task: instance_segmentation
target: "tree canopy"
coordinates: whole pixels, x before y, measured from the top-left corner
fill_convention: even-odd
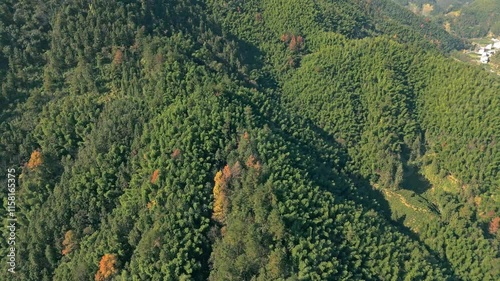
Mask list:
[[[500,94],[500,77],[452,59],[448,52],[466,47],[466,42],[446,32],[437,22],[417,16],[392,1],[207,0],[139,1],[69,0],[61,1],[7,0],[0,4],[0,169],[16,168],[19,185],[17,191],[16,276],[20,280],[445,280],[500,280]],[[0,247],[5,262],[10,247],[3,238]],[[4,269],[0,279],[14,278]],[[3,205],[7,208],[7,192],[2,193]]]

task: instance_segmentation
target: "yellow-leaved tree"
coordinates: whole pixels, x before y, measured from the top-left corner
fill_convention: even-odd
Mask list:
[[[228,202],[227,201],[227,184],[231,177],[232,177],[232,173],[230,168],[227,164],[223,170],[216,173],[214,180],[215,184],[213,190],[214,200],[213,213],[212,218],[216,221],[223,223],[225,218],[225,214],[227,207]]]

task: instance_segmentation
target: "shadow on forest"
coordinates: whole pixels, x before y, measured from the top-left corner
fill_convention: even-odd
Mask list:
[[[276,126],[274,126],[273,132],[279,135],[291,145],[295,147],[291,152],[304,152],[314,157],[315,165],[306,169],[311,173],[309,179],[324,190],[333,193],[337,199],[341,202],[353,201],[357,205],[362,207],[365,212],[373,209],[379,214],[386,218],[389,223],[411,239],[420,243],[440,264],[444,266],[449,273],[453,275],[452,265],[446,260],[441,259],[439,254],[431,249],[424,243],[420,240],[419,236],[404,224],[404,218],[396,221],[392,217],[392,212],[389,203],[385,198],[381,191],[373,188],[368,179],[358,174],[351,173],[346,165],[350,160],[348,153],[331,135],[307,119],[305,121],[307,125],[317,136],[330,145],[336,148],[338,152],[337,157],[341,160],[339,164],[328,161],[322,156],[322,152],[312,145],[298,138],[294,138],[291,134],[280,129]],[[408,187],[420,194],[430,188],[430,184],[417,169],[416,171],[404,179],[410,183]],[[294,159],[301,155],[293,154],[289,158]],[[333,174],[332,170],[337,170],[339,174]],[[352,184],[354,189],[348,188]],[[331,184],[335,181],[335,185]]]
[[[244,96],[232,97],[251,107],[255,115],[260,121],[258,125],[262,126],[266,125],[271,129],[272,133],[277,135],[286,142],[290,149],[290,158],[293,166],[309,173],[308,180],[325,191],[332,193],[335,197],[338,203],[346,203],[350,201],[363,208],[364,212],[374,210],[386,219],[390,224],[412,240],[419,242],[435,259],[437,263],[441,264],[452,276],[456,277],[448,260],[440,258],[439,254],[431,249],[420,240],[419,236],[403,224],[404,219],[394,220],[390,206],[380,190],[373,188],[368,179],[356,173],[352,173],[347,165],[351,159],[346,148],[337,142],[334,137],[307,118],[289,114],[277,101],[273,108],[273,112],[259,113],[259,107]],[[272,120],[274,114],[278,114],[283,120],[304,125],[312,131],[317,138],[334,148],[339,163],[334,162],[325,155],[323,151],[306,140],[299,137],[294,137],[290,127],[284,128]],[[404,184],[409,188],[420,194],[429,188],[430,184],[416,168],[413,173],[408,173],[404,180]],[[306,163],[292,159],[302,159],[304,155],[308,155],[312,160]],[[279,97],[272,97],[273,101],[279,100]]]
[[[431,188],[431,183],[423,176],[418,167],[414,166],[410,166],[406,169],[402,184],[401,185],[404,189],[408,189],[413,191],[419,195],[423,194],[425,192]]]

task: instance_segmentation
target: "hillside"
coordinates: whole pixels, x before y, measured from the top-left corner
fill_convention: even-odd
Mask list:
[[[437,22],[442,24],[450,33],[463,38],[476,38],[490,36],[500,36],[500,2],[496,0],[476,0],[472,1],[458,0],[393,0],[406,7],[414,13],[418,15],[432,19]]]
[[[479,280],[500,280],[500,77],[449,58],[448,52],[465,47],[463,42],[442,29],[439,24],[417,16],[391,1],[206,0],[142,1],[55,1],[7,0],[0,4],[0,161],[5,187],[15,178],[15,210],[8,208],[12,195],[2,192],[4,225],[15,215],[15,246],[7,238],[13,232],[4,226],[0,247],[5,268],[0,274],[0,280]],[[15,275],[8,271],[11,252],[15,252]]]
[[[452,28],[455,32],[457,34],[463,37],[483,37],[492,34],[499,36],[500,34],[500,2],[493,0],[476,0],[468,5],[463,7],[459,10],[459,14],[456,18],[451,15],[450,20],[452,24]]]

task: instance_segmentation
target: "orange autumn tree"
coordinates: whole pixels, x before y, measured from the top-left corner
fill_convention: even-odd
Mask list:
[[[245,140],[249,140],[249,136],[250,137],[248,132],[246,130],[243,135],[243,137]]]
[[[41,152],[38,150],[34,150],[36,151],[33,151],[27,164],[27,166],[29,169],[33,169],[38,167],[43,163],[42,156]]]
[[[154,184],[155,184],[159,176],[159,169],[156,169],[153,173],[151,177],[151,183]]]
[[[116,274],[118,270],[117,271],[116,265],[117,267],[117,258],[115,254],[105,254],[101,259],[100,263],[99,264],[99,269],[95,276],[95,280],[98,281],[103,281],[110,280],[111,277]]]
[[[489,232],[492,234],[496,234],[500,227],[500,217],[495,217],[490,223],[489,228]]]
[[[223,172],[223,176],[226,182],[228,180],[231,178],[232,174],[231,168],[228,166],[230,165],[226,165],[224,168],[222,174]]]

